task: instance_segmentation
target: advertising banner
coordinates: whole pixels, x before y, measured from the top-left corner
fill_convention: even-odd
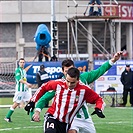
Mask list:
[[[127,3],[123,2],[119,2],[119,6],[111,6],[113,7],[108,6],[106,7],[105,5],[105,8],[103,8],[103,12],[104,16],[112,16],[110,15],[115,16],[119,16],[120,15],[122,20],[132,20],[133,16],[133,6],[132,2],[125,2]],[[106,6],[106,3],[108,5],[111,3],[107,2],[103,2]],[[112,5],[116,5],[113,1],[112,4]],[[120,5],[120,10],[119,8]]]
[[[36,73],[39,71],[40,65],[44,64],[46,72],[48,72],[49,75],[51,80],[53,80],[57,79],[60,74],[62,73],[62,70],[61,63],[63,63],[59,61],[55,62],[51,62],[47,61],[49,62],[26,62],[25,67],[26,72],[27,70],[27,80],[29,83],[36,84]],[[82,72],[84,71],[88,71],[88,61],[74,61],[75,66]]]
[[[95,82],[95,87],[94,87],[96,92],[99,94],[100,94],[100,91],[105,91],[110,87],[108,86],[112,87],[116,88],[115,89],[118,93],[122,93],[123,91],[123,85],[121,83],[120,78],[122,73],[125,69],[126,64],[130,64],[131,69],[133,69],[133,61],[131,60],[121,60],[119,61],[118,61],[102,76],[97,80]],[[106,61],[95,61],[94,64],[94,69],[98,68],[99,66],[100,68],[100,64],[101,65]]]

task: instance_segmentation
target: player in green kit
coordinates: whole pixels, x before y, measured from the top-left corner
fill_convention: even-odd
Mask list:
[[[78,133],[76,132],[85,133],[96,133],[95,127],[91,117],[88,111],[88,107],[86,103],[85,103],[79,111],[77,115],[75,116],[73,121],[68,132],[69,133]],[[123,52],[117,52],[112,59],[104,63],[102,66],[95,70],[93,70],[89,72],[85,72],[81,74],[80,75],[80,79],[83,83],[88,84],[92,83],[94,81],[100,77],[102,75],[108,70],[112,67],[112,66],[120,57],[122,53]],[[45,93],[39,100],[36,105],[35,114],[34,113],[33,118],[35,121],[39,121],[40,119],[40,113],[43,108],[45,103],[53,98],[55,94],[55,91],[52,91]],[[67,72],[69,68],[73,67],[74,66],[74,62],[71,60],[67,59],[62,62],[62,70],[65,78]],[[100,116],[97,110],[92,114],[95,114],[95,112],[98,116],[102,118],[102,116]]]
[[[32,85],[31,84],[27,82],[26,75],[26,71],[24,69],[25,62],[24,58],[20,58],[18,63],[19,65],[20,66],[16,69],[15,74],[16,85],[15,90],[15,94],[13,100],[14,103],[13,104],[10,108],[10,109],[7,114],[5,118],[4,117],[5,121],[10,122],[11,122],[11,117],[14,112],[15,108],[18,107],[21,102],[28,102],[30,100],[31,96],[31,94],[28,89],[31,88]]]

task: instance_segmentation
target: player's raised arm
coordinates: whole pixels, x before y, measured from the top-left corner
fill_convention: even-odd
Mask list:
[[[112,59],[110,60],[114,63],[118,60],[119,60],[121,56],[123,53],[123,51],[118,51],[120,52],[115,53]]]
[[[94,70],[88,71],[90,72],[85,72],[80,75],[80,80],[85,83],[86,81],[88,85],[89,84],[93,82],[99,78],[101,76],[112,67],[115,62],[120,59],[121,55],[122,55],[122,51],[118,51],[120,52],[115,53],[113,57],[112,59],[111,57],[111,59],[107,61],[98,68]]]

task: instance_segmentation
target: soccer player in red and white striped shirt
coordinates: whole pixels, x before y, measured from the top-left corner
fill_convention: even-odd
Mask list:
[[[56,92],[53,102],[50,108],[48,109],[45,122],[45,133],[66,133],[67,131],[67,127],[72,121],[74,117],[78,111],[82,106],[84,103],[85,102],[92,104],[95,104],[95,112],[94,110],[93,114],[101,113],[99,114],[103,116],[101,117],[105,117],[102,113],[102,111],[104,107],[104,103],[102,98],[95,92],[90,88],[79,81],[79,77],[80,73],[78,69],[73,67],[69,69],[66,76],[66,79],[63,80],[63,79],[52,81],[50,81],[44,84],[39,88],[31,99],[31,101],[36,102],[37,102],[42,95],[46,92],[51,90],[55,90]],[[34,120],[37,121],[35,117],[34,115]]]

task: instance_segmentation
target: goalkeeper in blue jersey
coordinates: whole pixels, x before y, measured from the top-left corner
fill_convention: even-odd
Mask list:
[[[96,133],[95,127],[91,117],[88,111],[88,107],[85,103],[79,111],[79,112],[75,117],[72,123],[68,132],[69,133],[78,133],[76,132],[85,133]],[[104,63],[102,66],[95,70],[93,70],[89,72],[85,72],[80,75],[80,79],[83,83],[88,84],[92,83],[94,81],[100,77],[102,75],[108,70],[112,67],[112,66],[120,57],[122,53],[123,52],[117,52],[112,59]],[[45,103],[53,98],[55,94],[55,91],[51,91],[46,93],[40,98],[41,99],[37,102],[36,106],[35,113],[33,116],[34,121],[40,121],[40,113],[43,108]],[[62,70],[64,74],[64,79],[65,77],[67,72],[69,68],[70,68],[74,66],[74,62],[71,60],[67,59],[62,62]],[[99,117],[103,118],[103,117],[97,110],[93,112],[93,114],[97,114]]]
[[[21,102],[28,102],[32,96],[30,90],[29,92],[29,87],[30,89],[32,85],[31,84],[27,82],[26,75],[26,71],[24,69],[25,62],[24,58],[20,58],[18,63],[19,65],[19,66],[15,71],[15,78],[16,82],[15,93],[13,100],[14,103],[13,104],[10,108],[10,109],[7,114],[5,118],[4,117],[5,121],[10,122],[11,122],[11,117],[14,112],[14,111],[16,108],[17,107],[18,107]]]

